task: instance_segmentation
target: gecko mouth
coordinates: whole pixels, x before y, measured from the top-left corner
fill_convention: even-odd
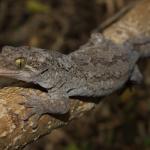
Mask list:
[[[2,68],[0,68],[0,76],[9,76],[16,75],[20,72],[16,71],[10,70]]]
[[[35,77],[46,72],[48,69],[47,67],[41,70],[37,70],[28,66],[28,70],[14,70],[2,68],[0,66],[0,76],[7,77],[23,81],[28,82],[33,82]]]
[[[3,68],[0,68],[0,76],[7,77],[20,80],[28,82],[30,82],[30,79],[33,73],[28,71],[24,71],[18,70],[20,71],[16,70],[11,70]]]
[[[3,68],[0,68],[0,88],[7,87],[5,86],[10,87],[17,87],[32,88],[40,90],[44,92],[47,92],[47,90],[39,85],[37,84],[35,84],[31,82],[30,82],[29,78],[30,80],[31,74],[29,72],[25,71],[16,71]]]
[[[40,90],[44,92],[47,92],[47,89],[43,87],[38,84],[33,83],[33,77],[37,75],[38,74],[40,74],[47,70],[47,69],[41,72],[42,71],[36,71],[38,72],[34,71],[35,72],[31,71],[27,71],[17,70],[13,70],[7,69],[0,67],[0,88],[8,86],[11,87],[9,86],[14,86],[28,88],[32,88]]]

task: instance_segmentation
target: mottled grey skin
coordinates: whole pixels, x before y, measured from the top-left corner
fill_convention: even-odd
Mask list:
[[[32,110],[30,114],[25,118],[28,119],[31,115],[36,114],[40,117],[42,115],[46,113],[55,114],[66,114],[69,110],[69,98],[74,96],[95,97],[100,97],[109,95],[119,89],[121,89],[128,80],[131,80],[138,83],[142,80],[142,76],[139,70],[137,65],[137,61],[143,56],[148,56],[150,53],[150,47],[141,52],[135,49],[134,44],[139,41],[139,44],[147,44],[147,39],[142,38],[134,43],[132,40],[125,43],[121,45],[118,45],[109,40],[104,38],[100,33],[94,33],[88,43],[83,46],[78,50],[68,55],[65,55],[55,51],[50,51],[42,49],[27,47],[13,47],[7,46],[3,48],[0,57],[0,76],[8,77],[20,80],[27,82],[32,82],[39,85],[47,90],[50,99],[44,100],[44,101],[34,95],[28,95],[28,100],[23,104],[27,107],[30,107]],[[18,69],[15,64],[15,60],[18,58],[24,58],[26,61],[24,68]]]

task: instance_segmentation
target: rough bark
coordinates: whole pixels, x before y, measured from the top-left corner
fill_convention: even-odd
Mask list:
[[[20,93],[23,91],[29,94],[37,93],[36,94],[43,99],[47,96],[46,93],[42,92],[41,91],[27,88],[13,87],[8,87],[0,90],[0,107],[1,111],[0,120],[0,149],[10,149],[15,150],[13,149],[18,149],[31,142],[36,140],[41,136],[49,133],[56,128],[60,127],[67,124],[70,120],[74,118],[79,117],[85,113],[86,112],[90,110],[94,107],[94,104],[89,102],[84,102],[77,100],[70,100],[71,104],[71,109],[70,113],[62,116],[54,116],[46,115],[42,117],[39,121],[38,128],[34,129],[33,130],[32,126],[34,123],[32,119],[32,118],[28,121],[24,121],[22,120],[23,116],[30,110],[27,110],[22,106],[18,104],[26,99]]]

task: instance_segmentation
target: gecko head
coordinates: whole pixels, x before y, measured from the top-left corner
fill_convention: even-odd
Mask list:
[[[34,76],[35,77],[47,69],[47,60],[49,57],[49,52],[45,50],[36,48],[32,48],[27,46],[21,47],[16,47],[4,46],[2,50],[0,56],[0,76],[12,78],[28,82],[32,82],[34,80]]]

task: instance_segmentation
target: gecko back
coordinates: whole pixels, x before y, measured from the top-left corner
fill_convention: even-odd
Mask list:
[[[136,63],[141,56],[140,52],[133,49],[135,48],[133,44],[131,44],[133,43],[128,41],[123,44],[116,44],[114,43],[110,40],[104,38],[101,34],[97,33],[98,34],[93,34],[89,42],[80,48],[79,50],[69,54],[69,56],[73,62],[77,65],[79,70],[81,71],[85,78],[81,78],[79,83],[77,83],[76,88],[74,86],[74,90],[71,90],[69,94],[71,96],[103,96],[108,95],[120,88],[129,80],[139,83],[142,79],[142,76],[140,72]]]

